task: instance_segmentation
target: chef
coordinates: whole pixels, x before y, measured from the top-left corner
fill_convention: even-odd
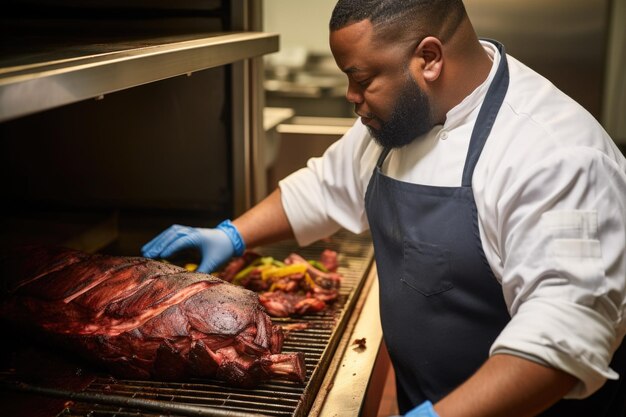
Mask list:
[[[626,347],[622,342],[626,329],[626,160],[596,119],[545,79],[506,53],[505,46],[495,41],[478,39],[461,0],[339,0],[330,20],[330,45],[338,67],[348,76],[347,97],[360,117],[353,127],[321,157],[311,159],[307,166],[281,181],[277,190],[233,222],[226,220],[212,230],[173,225],[143,247],[145,257],[167,257],[186,247],[202,251],[201,271],[210,271],[246,248],[294,237],[303,246],[345,228],[356,233],[371,230],[380,284],[380,311],[384,336],[396,373],[400,413],[410,416],[470,417],[495,416],[626,416]]]

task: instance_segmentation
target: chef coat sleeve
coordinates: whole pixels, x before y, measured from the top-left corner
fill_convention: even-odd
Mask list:
[[[492,346],[490,354],[520,352],[520,356],[532,357],[577,377],[581,381],[565,398],[584,398],[599,389],[607,379],[615,379],[619,376],[609,366],[612,356],[626,334],[626,176],[623,160],[610,158],[600,151],[589,147],[571,146],[533,163],[502,195],[497,213],[501,239],[499,247],[503,261],[502,286],[512,318]]]
[[[370,142],[366,130],[359,120],[353,127],[339,140],[330,146],[321,157],[312,158],[307,162],[307,166],[295,172],[279,182],[283,206],[299,246],[304,246],[322,238],[328,237],[342,227],[354,233],[360,233],[368,228],[363,199],[365,184],[371,174],[370,168],[364,168],[370,164],[362,160]]]

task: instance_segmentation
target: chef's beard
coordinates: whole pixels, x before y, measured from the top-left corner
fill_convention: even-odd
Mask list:
[[[385,148],[400,148],[410,143],[416,138],[430,131],[433,127],[431,107],[427,96],[420,88],[412,77],[407,72],[407,79],[401,93],[395,103],[390,119],[384,122],[376,117],[381,127],[377,129],[367,126],[376,143]]]

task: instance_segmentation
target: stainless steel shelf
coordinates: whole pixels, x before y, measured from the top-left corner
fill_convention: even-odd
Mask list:
[[[117,91],[152,82],[209,68],[223,65],[277,51],[279,46],[277,34],[258,32],[229,32],[186,35],[83,44],[57,44],[46,51],[45,46],[25,52],[18,50],[19,44],[14,48],[19,53],[5,55],[0,60],[0,122],[87,99],[94,98]]]

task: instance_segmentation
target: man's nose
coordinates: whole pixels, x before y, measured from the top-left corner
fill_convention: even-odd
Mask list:
[[[347,88],[346,93],[346,97],[347,101],[353,104],[357,105],[363,102],[363,96],[360,90],[360,87],[355,83],[350,81]]]

